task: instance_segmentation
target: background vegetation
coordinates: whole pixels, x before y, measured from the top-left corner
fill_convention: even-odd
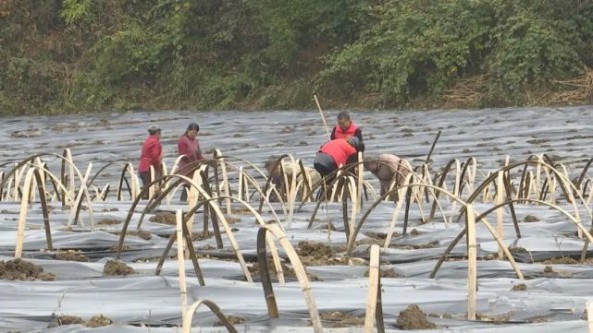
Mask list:
[[[593,55],[593,2],[583,0],[195,0],[0,0],[0,114],[77,112],[140,108],[161,109],[255,109],[314,108],[312,94],[318,94],[324,107],[392,108],[481,107],[591,103]]]

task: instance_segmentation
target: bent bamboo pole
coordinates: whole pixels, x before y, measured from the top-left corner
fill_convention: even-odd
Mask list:
[[[191,331],[193,315],[201,305],[205,305],[215,314],[225,327],[229,333],[239,333],[236,329],[230,322],[215,303],[209,300],[205,299],[196,302],[191,305],[183,317],[182,333],[190,333]]]
[[[320,317],[303,264],[290,242],[286,237],[286,234],[282,231],[278,225],[272,224],[264,225],[258,232],[257,241],[257,250],[259,269],[262,279],[262,284],[270,318],[278,318],[278,310],[269,273],[267,262],[266,240],[268,233],[272,234],[280,244],[286,253],[293,267],[305,299],[308,309],[314,332],[319,333],[323,331]]]

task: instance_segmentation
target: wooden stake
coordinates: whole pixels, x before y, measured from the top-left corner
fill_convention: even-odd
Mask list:
[[[319,111],[325,127],[328,139],[329,141],[331,138],[331,137],[328,125],[327,124],[324,114],[321,108],[320,104],[316,95],[314,93],[314,98]]]

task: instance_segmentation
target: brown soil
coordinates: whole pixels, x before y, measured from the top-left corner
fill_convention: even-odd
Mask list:
[[[160,223],[170,225],[175,225],[176,223],[176,218],[174,213],[170,212],[160,212],[149,218],[149,221],[157,223]]]
[[[32,281],[36,280],[51,281],[55,280],[55,275],[51,273],[43,273],[43,269],[42,267],[29,262],[23,260],[19,258],[15,259],[6,261],[0,261],[0,278],[7,280],[15,280]]]
[[[121,262],[116,261],[112,260],[107,261],[107,262],[104,267],[103,274],[106,275],[110,276],[119,275],[123,275],[134,274],[135,272],[132,268]]]
[[[136,236],[140,238],[146,240],[150,240],[152,237],[152,233],[151,235],[150,231],[142,230],[132,230],[126,232],[126,235]]]
[[[68,315],[60,315],[57,319],[57,324],[60,326],[69,325],[80,324],[84,324],[84,320],[81,317]]]
[[[341,327],[362,326],[364,325],[365,319],[364,317],[354,316],[348,314],[343,312],[337,311],[327,311],[323,312],[320,312],[320,316],[322,321],[327,322],[327,326],[325,322],[323,327],[337,328]]]
[[[439,246],[439,240],[435,240],[428,243],[422,244],[396,244],[388,246],[391,248],[394,248],[408,250],[419,249],[434,248]]]
[[[204,232],[193,232],[191,236],[191,240],[194,241],[198,241],[207,239],[212,238],[214,234],[208,231]]]
[[[580,263],[576,260],[572,258],[568,257],[561,257],[559,258],[553,258],[543,261],[542,263],[546,265],[555,264],[578,264]]]
[[[389,268],[391,269],[380,269],[380,277],[383,278],[393,278],[400,277],[400,275],[396,273],[395,269],[393,268]],[[370,272],[368,269],[363,276],[368,277]]]
[[[229,316],[226,317],[229,322],[233,325],[239,324],[243,323],[247,321],[247,319],[242,317],[229,315],[231,316]],[[215,326],[224,326],[224,325],[221,321],[217,321],[212,325]]]
[[[111,319],[102,315],[97,315],[95,316],[94,316],[85,323],[85,326],[94,328],[99,327],[107,326],[112,324],[113,322]]]
[[[114,219],[103,219],[97,222],[98,225],[111,225],[118,224],[122,223],[122,221]]]
[[[283,262],[281,262],[282,271],[284,276],[286,280],[296,280],[296,274],[293,268],[287,265]],[[271,280],[278,279],[277,274],[275,270],[275,266],[272,258],[268,258],[268,267]],[[259,272],[259,264],[257,262],[248,267],[248,269],[253,276],[254,279],[258,278],[261,279],[261,275]],[[307,276],[310,281],[320,281],[320,279],[316,276],[307,272]]]
[[[527,215],[526,217],[525,215],[524,222],[536,222],[540,221],[540,219],[532,215]]]
[[[477,320],[500,323],[507,322],[512,318],[513,314],[512,312],[507,312],[509,313],[505,313],[497,315],[489,315],[480,313],[476,313],[476,318]]]
[[[347,259],[342,257],[335,257],[334,255],[337,251],[331,247],[322,243],[316,243],[304,241],[300,241],[296,250],[300,258],[302,263],[306,266],[333,265],[341,265],[347,263]]]
[[[72,261],[83,262],[87,262],[89,261],[87,256],[82,253],[82,251],[78,250],[69,250],[67,251],[62,251],[55,254],[54,257],[55,260]]]
[[[527,290],[527,286],[525,284],[521,283],[514,285],[511,290],[514,291],[525,291]]]
[[[404,310],[400,312],[396,322],[396,324],[400,329],[407,330],[433,329],[436,328],[436,324],[433,323],[427,320],[426,314],[415,304],[411,304]]]

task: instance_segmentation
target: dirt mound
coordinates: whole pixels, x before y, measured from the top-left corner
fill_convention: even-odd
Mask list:
[[[58,260],[69,261],[87,262],[89,261],[87,256],[82,253],[82,251],[78,250],[67,250],[69,251],[65,251],[59,252],[54,255],[54,259]]]
[[[347,259],[343,258],[335,257],[334,254],[338,251],[327,245],[322,243],[316,243],[304,241],[300,241],[296,250],[303,264],[307,266],[330,265],[339,265],[347,263]]]
[[[94,328],[99,327],[107,326],[112,324],[113,322],[111,319],[102,315],[97,315],[95,316],[94,316],[85,323],[85,326]]]
[[[400,312],[396,322],[396,324],[400,329],[407,330],[433,329],[436,328],[436,324],[433,323],[427,320],[426,314],[415,304],[411,304],[404,310]]]
[[[133,274],[135,273],[134,269],[133,269],[125,264],[124,263],[113,260],[108,260],[104,267],[103,274],[111,276],[116,275],[124,275]]]
[[[204,232],[193,232],[191,236],[191,240],[194,241],[198,241],[208,239],[212,237],[213,237],[214,234],[208,231]]]
[[[325,326],[332,328],[346,327],[355,326],[364,326],[365,317],[353,316],[343,312],[337,311],[325,311],[320,313],[321,320],[325,322]]]
[[[60,326],[69,325],[80,324],[84,324],[84,320],[81,317],[68,315],[61,315],[57,317],[57,325]]]
[[[160,212],[149,218],[149,221],[157,223],[160,223],[170,225],[174,225],[176,224],[176,220],[175,213],[169,212]]]
[[[576,260],[572,258],[568,257],[561,257],[559,258],[553,258],[543,261],[542,263],[546,265],[555,264],[578,264],[580,263]]]
[[[111,225],[118,224],[122,223],[122,221],[114,219],[110,219],[106,218],[107,219],[103,219],[97,222],[98,225]]]
[[[51,281],[55,280],[55,275],[51,273],[43,273],[43,269],[42,267],[29,262],[23,260],[19,258],[15,259],[6,261],[0,261],[0,278],[7,280],[16,280],[31,281],[40,279],[46,281]]]
[[[284,276],[287,281],[292,279],[292,281],[296,280],[296,274],[293,268],[287,265],[283,262],[281,262],[281,266]],[[254,279],[261,279],[261,275],[259,271],[259,263],[255,262],[252,266],[248,266],[248,269],[253,276]],[[277,275],[274,263],[271,257],[268,260],[268,268],[271,280],[277,279]],[[320,279],[316,276],[307,272],[307,276],[310,281],[320,281]]]
[[[393,278],[400,277],[400,275],[396,273],[396,272],[394,268],[389,268],[391,269],[380,269],[380,277],[383,278]],[[364,275],[366,277],[370,276],[369,275],[369,270],[367,270]]]
[[[525,291],[527,290],[527,286],[525,284],[521,283],[514,285],[511,290],[514,291]]]
[[[243,323],[247,321],[247,319],[242,317],[236,316],[232,316],[232,315],[226,317],[229,322],[233,325],[239,324]],[[224,325],[221,321],[217,321],[212,325],[215,326],[222,326]]]

